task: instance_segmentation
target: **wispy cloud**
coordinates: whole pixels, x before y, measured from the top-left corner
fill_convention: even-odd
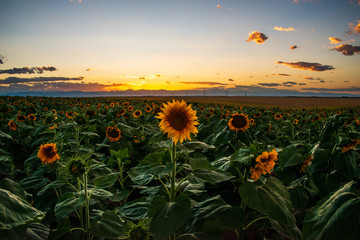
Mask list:
[[[275,63],[282,64],[289,66],[293,68],[305,70],[316,71],[323,71],[336,69],[333,66],[329,65],[323,65],[319,63],[313,63],[301,61],[299,62],[288,62],[278,61]]]
[[[296,83],[298,82],[289,81],[287,82],[283,82],[282,85],[286,87],[291,87],[298,84]]]
[[[28,68],[30,67],[16,68],[8,69],[4,70],[0,70],[0,74],[41,74],[45,72],[46,71],[50,71],[50,72],[58,70],[56,68],[52,66],[47,66],[49,67],[42,66],[44,67],[34,67]]]
[[[217,82],[179,82],[177,83],[184,84],[189,84],[204,85],[212,85],[210,86],[217,85],[228,85],[223,83]]]
[[[265,87],[274,87],[281,86],[281,84],[277,83],[256,83],[259,85]]]
[[[40,83],[49,82],[70,81],[79,81],[84,79],[84,77],[43,77],[27,78],[11,77],[7,77],[9,78],[2,79],[0,80],[0,84],[10,84],[27,83],[31,83],[42,82]]]
[[[342,40],[338,38],[334,37],[329,37],[328,39],[330,40],[330,44],[337,44],[341,42],[342,42]]]
[[[294,50],[298,48],[298,46],[297,45],[293,45],[289,48],[292,50]]]
[[[360,46],[353,46],[349,44],[342,44],[340,45],[330,49],[335,50],[342,53],[343,55],[348,56],[353,56],[355,54],[359,54],[360,52]]]
[[[247,40],[246,41],[248,42],[253,41],[257,43],[257,44],[261,44],[265,42],[268,38],[265,34],[257,31],[252,31],[254,32],[249,33],[249,36]]]
[[[281,76],[287,76],[285,77],[290,76],[292,76],[288,74],[278,73],[279,74],[274,74],[272,75]]]
[[[295,31],[295,28],[291,27],[287,28],[276,26],[272,29],[279,31]]]
[[[306,76],[300,75],[298,76],[306,80],[322,80],[322,79],[318,77],[319,78],[310,77],[312,76]]]
[[[357,24],[355,23],[348,23],[349,30],[346,33],[349,35],[353,34],[356,35],[359,33],[360,33],[360,20],[357,20]]]
[[[358,87],[352,86],[354,87],[342,88],[302,88],[302,90],[312,91],[323,92],[360,92],[360,87]]]

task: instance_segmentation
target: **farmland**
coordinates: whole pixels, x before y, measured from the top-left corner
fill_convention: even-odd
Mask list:
[[[0,239],[185,239],[329,239],[358,239],[360,220],[358,214],[360,207],[359,179],[360,175],[360,123],[359,98],[304,98],[206,97],[162,98],[70,98],[12,97],[2,96],[0,102]]]

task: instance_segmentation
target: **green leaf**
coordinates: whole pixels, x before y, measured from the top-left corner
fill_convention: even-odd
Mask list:
[[[149,174],[154,175],[158,175],[162,172],[165,167],[162,163],[162,159],[164,155],[164,153],[150,153],[135,167],[130,170],[130,175],[134,176],[139,175],[145,175]]]
[[[336,167],[341,170],[341,174],[342,173],[350,180],[354,178],[355,177],[359,178],[360,176],[359,171],[357,168],[356,160],[357,156],[355,151],[350,151],[343,153],[337,152],[333,158],[333,162]]]
[[[151,204],[149,212],[152,212],[152,220],[150,224],[150,231],[155,235],[155,239],[164,239],[172,234],[179,228],[185,224],[187,220],[191,217],[191,210],[190,199],[184,194],[180,194],[177,198],[175,202],[168,202],[163,199],[159,202],[153,203]],[[157,211],[151,211],[152,207],[158,209]]]
[[[305,189],[302,185],[296,185],[298,186],[293,186],[289,188],[289,192],[291,196],[291,201],[295,209],[299,210],[303,210],[307,206],[308,200],[308,195]]]
[[[190,163],[192,170],[203,169],[209,169],[214,170],[217,169],[213,166],[211,164],[208,160],[204,159],[192,159],[191,158]]]
[[[148,218],[148,211],[150,203],[146,199],[142,198],[135,201],[129,202],[124,205],[124,206],[116,208],[117,211],[122,214],[125,218],[133,220],[138,220]]]
[[[91,137],[89,136],[95,137],[99,137],[99,135],[97,133],[93,132],[82,132],[79,134],[87,136]]]
[[[290,195],[287,190],[285,186],[277,179],[273,177],[267,178],[265,183],[261,184],[261,181],[253,182],[247,182],[243,184],[239,187],[239,192],[245,204],[249,207],[265,214],[277,221],[281,224],[295,226],[295,217],[291,211],[291,207]]]
[[[301,238],[301,233],[297,226],[295,225],[283,225],[271,218],[269,219],[272,226],[276,231],[288,239],[295,240],[297,240]]]
[[[96,189],[92,188],[89,188],[88,191],[93,193],[92,194],[91,196],[101,200],[110,199],[113,195],[114,194],[106,190],[102,189],[94,188]]]
[[[118,173],[112,173],[104,176],[100,176],[94,179],[94,183],[97,188],[108,188],[113,186],[117,179]]]
[[[207,144],[203,142],[197,141],[189,141],[191,142],[187,142],[183,143],[183,147],[185,147],[189,149],[196,150],[197,150],[214,149],[215,147],[215,146]]]
[[[84,204],[85,204],[85,195],[81,194],[80,197],[76,197],[73,193],[68,192],[64,194],[63,194],[59,201],[56,205],[54,210],[56,218],[59,219],[61,219],[65,217],[69,214],[77,209]]]
[[[210,182],[208,183],[215,184],[224,181],[230,180],[230,179],[234,177],[229,173],[227,172],[222,172],[218,170],[204,169],[197,169],[187,176],[189,176],[189,181],[193,183],[206,182]]]
[[[279,164],[280,170],[282,170],[287,167],[295,166],[301,164],[304,160],[304,158],[301,149],[300,150],[298,144],[293,144],[284,148],[280,154],[279,155]]]
[[[303,229],[303,240],[318,239],[324,239],[331,240],[344,239],[344,237],[349,240],[359,239],[360,233],[360,219],[359,215],[360,209],[360,197],[351,189],[356,183],[352,181],[343,186],[343,187],[330,196],[320,202],[312,209],[308,213],[305,217]]]
[[[206,221],[210,221],[214,222],[223,229],[235,229],[239,227],[244,223],[245,219],[245,214],[243,210],[242,210],[240,206],[232,206],[228,204],[222,199],[220,195],[212,197],[203,201],[198,203],[195,207],[195,211],[192,216],[192,220],[189,226],[190,232],[195,232],[199,231],[206,222]]]
[[[34,223],[29,225],[26,231],[25,238],[25,239],[38,240],[48,239],[49,231],[49,229],[44,225],[40,223]]]
[[[47,184],[48,180],[49,179],[42,177],[44,176],[36,176],[32,177],[29,177],[25,178],[21,181],[20,182],[21,186],[25,189],[35,189],[42,188]]]
[[[22,199],[26,200],[26,193],[19,183],[16,182],[10,179],[6,178],[0,180],[0,188],[7,190],[14,194]]]
[[[249,148],[240,148],[231,156],[230,160],[233,161],[239,162],[245,164],[247,164],[251,162],[255,155],[251,154],[251,149]]]
[[[119,216],[109,211],[105,212],[101,215],[101,219],[97,220],[93,219],[91,222],[91,234],[92,234],[100,238],[102,238],[113,239],[118,238],[123,235],[123,231],[124,221]]]
[[[0,189],[0,220],[1,218],[0,225],[0,229],[10,229],[30,222],[36,220],[40,220],[44,216],[43,212],[42,212],[37,209],[33,207],[28,203],[19,197],[12,193],[4,189]]]
[[[63,186],[67,184],[67,181],[64,179],[59,179],[55,180],[56,181],[50,183],[41,189],[37,194],[39,196],[43,195],[47,190],[52,189],[58,188]]]
[[[112,157],[113,156],[115,158],[120,160],[121,161],[126,158],[129,158],[128,149],[129,148],[123,148],[125,149],[121,149],[117,151],[116,151],[112,149],[110,149],[110,153]]]
[[[211,163],[214,167],[222,171],[227,171],[229,168],[231,164],[231,162],[230,157],[223,157]]]
[[[58,224],[57,229],[51,229],[50,233],[49,234],[49,238],[47,238],[51,240],[64,239],[63,236],[68,233],[70,232],[71,227],[70,220],[68,219],[61,219]]]
[[[12,140],[14,139],[12,138],[11,135],[5,133],[1,131],[0,132],[0,138],[6,138]]]

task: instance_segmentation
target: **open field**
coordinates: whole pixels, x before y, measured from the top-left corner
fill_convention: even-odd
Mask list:
[[[168,100],[173,98],[178,99],[183,99],[189,102],[209,103],[213,103],[231,105],[238,105],[261,106],[277,107],[294,108],[332,108],[353,107],[360,106],[360,98],[336,98],[302,97],[227,97],[223,96],[203,97],[197,96],[195,97],[149,97],[149,99],[164,100]]]

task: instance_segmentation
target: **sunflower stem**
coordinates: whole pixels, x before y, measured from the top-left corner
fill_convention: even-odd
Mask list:
[[[83,216],[83,208],[84,207],[80,206],[79,211],[79,219],[81,228],[84,229]],[[81,192],[81,187],[80,180],[81,179],[77,178],[77,188],[78,192]]]
[[[175,202],[176,194],[175,181],[176,183],[176,144],[172,143],[171,151],[170,153],[171,161],[174,165],[174,168],[172,172],[171,173],[170,179],[171,183],[170,194],[170,202]]]
[[[89,200],[88,189],[87,172],[85,172],[84,175],[84,182],[85,200],[85,208],[86,232],[86,239],[89,240],[90,240],[90,217]]]

